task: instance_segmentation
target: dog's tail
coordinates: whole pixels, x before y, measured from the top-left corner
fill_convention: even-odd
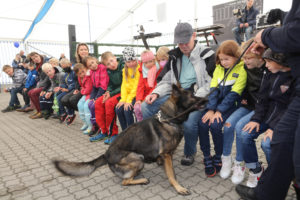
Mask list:
[[[91,161],[87,162],[71,162],[59,160],[54,160],[52,161],[56,168],[65,175],[70,176],[85,176],[89,175],[94,172],[97,168],[106,164],[107,164],[107,161],[104,155],[101,155],[101,156]]]

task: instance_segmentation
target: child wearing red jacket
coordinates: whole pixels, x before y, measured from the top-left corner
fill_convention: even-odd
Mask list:
[[[142,102],[148,94],[151,94],[157,83],[156,79],[162,69],[156,61],[154,55],[150,50],[146,50],[142,52],[141,56],[142,64],[143,62],[142,68],[139,68],[140,75],[136,96],[136,102],[134,106],[134,110],[136,117],[137,121],[139,121],[143,120],[143,118],[141,108],[141,104]]]
[[[84,123],[80,130],[85,132],[84,133],[84,134],[88,134],[90,132],[88,131],[92,129],[92,124],[90,120],[91,116],[90,110],[89,110],[88,106],[91,90],[92,92],[92,83],[89,69],[84,66],[83,64],[79,63],[74,65],[74,72],[75,72],[78,78],[78,82],[80,85],[80,91],[83,96],[82,96],[77,105],[79,113],[79,115],[81,119]]]

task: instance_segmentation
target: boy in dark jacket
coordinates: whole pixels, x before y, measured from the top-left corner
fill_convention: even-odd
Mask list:
[[[9,65],[4,65],[3,68],[3,72],[4,72],[13,79],[13,86],[4,90],[6,92],[10,92],[11,96],[10,100],[9,105],[8,107],[2,110],[3,113],[8,112],[21,108],[20,103],[17,96],[17,93],[21,93],[22,95],[22,91],[25,85],[27,75],[20,69],[15,69]],[[24,100],[25,102],[25,98],[23,95]]]
[[[284,113],[290,101],[292,93],[292,78],[289,67],[287,67],[286,58],[283,54],[275,53],[268,49],[263,56],[266,62],[267,71],[265,71],[262,80],[260,89],[258,95],[258,100],[255,106],[254,114],[251,118],[249,123],[244,126],[241,130],[237,130],[237,142],[240,141],[242,146],[242,156],[246,166],[249,170],[249,177],[246,186],[254,188],[257,184],[260,177],[263,171],[263,168],[258,160],[258,156],[256,148],[255,139],[261,134],[265,132],[265,136],[262,145],[264,151],[268,162],[269,162],[271,154],[270,147],[270,140],[272,139],[273,131],[276,125],[280,120],[281,117]]]
[[[25,87],[23,89],[22,93],[24,98],[25,104],[22,108],[18,109],[16,110],[23,113],[27,107],[28,109],[30,106],[30,99],[28,93],[30,90],[36,87],[38,77],[38,73],[35,68],[35,65],[33,63],[29,63],[28,68],[28,74],[26,80]]]

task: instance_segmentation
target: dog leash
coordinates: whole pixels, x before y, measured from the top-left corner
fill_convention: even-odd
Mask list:
[[[166,120],[161,120],[161,122],[170,122],[172,120],[182,116],[183,115],[187,113],[199,105],[205,100],[214,92],[218,89],[218,88],[227,78],[230,73],[234,68],[240,61],[244,55],[248,50],[254,41],[251,41],[250,43],[242,53],[235,63],[234,63],[233,67],[232,67],[225,73],[224,77],[213,90],[212,90],[204,97],[196,103],[191,106],[191,107],[179,114],[171,118],[165,119]]]

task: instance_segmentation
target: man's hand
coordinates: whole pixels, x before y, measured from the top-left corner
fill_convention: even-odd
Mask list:
[[[251,45],[246,53],[250,51],[255,54],[260,55],[262,55],[267,47],[268,46],[265,46],[262,42],[262,34],[264,30],[260,30],[262,31],[258,32],[254,38],[254,41],[252,45]]]
[[[251,121],[247,124],[246,124],[242,130],[246,132],[251,133],[253,129],[254,130],[255,129],[257,133],[259,131],[260,125],[258,122],[253,122]]]
[[[158,95],[156,94],[152,94],[148,95],[145,99],[145,102],[148,104],[152,104],[158,97]]]
[[[265,142],[267,138],[271,138],[270,139],[272,142],[273,130],[269,129],[264,133],[264,138],[263,139]]]

